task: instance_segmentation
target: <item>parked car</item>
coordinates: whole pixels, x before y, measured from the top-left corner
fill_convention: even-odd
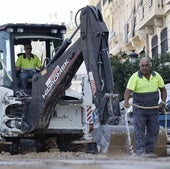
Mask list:
[[[160,112],[159,116],[160,126],[167,127],[168,130],[170,130],[170,83],[166,84],[165,86],[167,90],[167,95],[166,104],[165,111],[167,112],[161,111],[163,112]],[[165,120],[167,120],[167,126],[164,125],[166,125]]]

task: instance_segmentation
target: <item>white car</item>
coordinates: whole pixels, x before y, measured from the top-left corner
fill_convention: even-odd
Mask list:
[[[161,126],[166,127],[170,130],[170,83],[166,84],[165,86],[167,90],[167,94],[166,105],[166,109],[165,107],[166,112],[160,112],[159,118],[160,124]],[[165,123],[165,120],[167,120],[167,123]],[[164,125],[168,124],[167,125],[167,126]]]

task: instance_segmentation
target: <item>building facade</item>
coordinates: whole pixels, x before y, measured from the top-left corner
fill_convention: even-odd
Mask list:
[[[155,55],[164,54],[170,52],[170,0],[89,0],[89,4],[100,8],[109,31],[109,49],[110,53],[114,55],[119,53],[124,52],[128,54],[134,51],[138,54],[143,54],[143,53],[147,56],[154,57]]]

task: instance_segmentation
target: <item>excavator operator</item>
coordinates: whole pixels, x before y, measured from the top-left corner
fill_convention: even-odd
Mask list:
[[[38,56],[34,54],[32,54],[32,45],[29,43],[24,45],[24,49],[25,53],[21,53],[18,57],[16,62],[15,65],[17,72],[19,72],[19,76],[21,81],[21,84],[22,88],[27,95],[31,95],[31,91],[28,87],[28,79],[32,78],[37,72],[37,67],[40,70],[42,70],[43,67],[40,60]]]

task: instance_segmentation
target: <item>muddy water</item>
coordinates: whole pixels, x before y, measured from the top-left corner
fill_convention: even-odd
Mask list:
[[[16,155],[11,155],[7,153],[1,153],[0,156],[0,169],[48,169],[102,169],[169,169],[170,167],[170,157],[163,157],[159,158],[145,159],[134,157],[128,155],[124,155],[118,156],[115,154],[92,154],[80,152],[65,152],[65,153],[57,151],[53,151],[55,152],[35,153],[28,153]]]

